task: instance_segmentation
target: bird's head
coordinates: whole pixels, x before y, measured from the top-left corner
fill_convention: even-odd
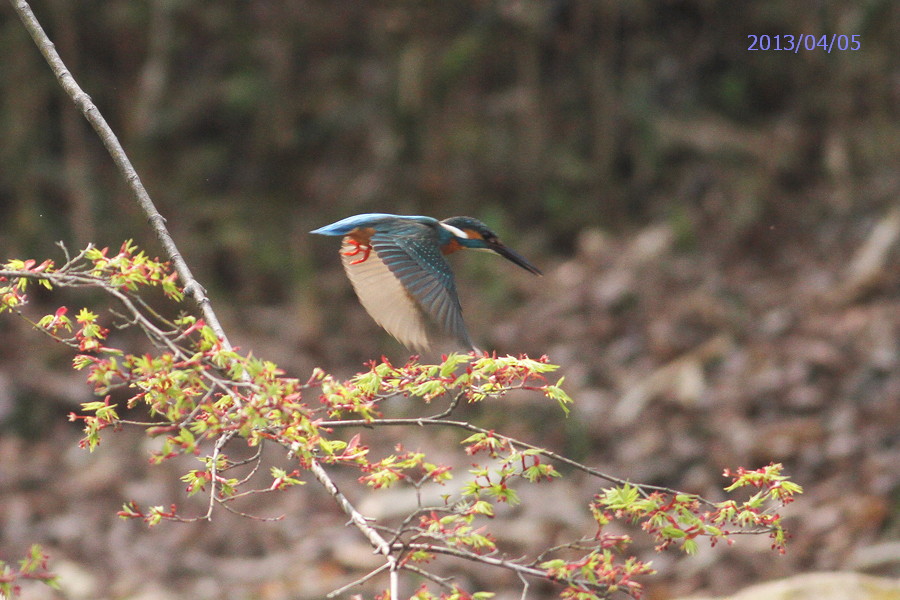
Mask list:
[[[441,226],[452,235],[451,242],[465,248],[490,250],[506,258],[512,262],[534,274],[542,275],[540,270],[519,254],[501,243],[497,235],[482,222],[471,217],[460,216],[446,219],[440,222]]]

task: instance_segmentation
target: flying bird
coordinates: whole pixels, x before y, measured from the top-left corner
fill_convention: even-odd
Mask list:
[[[496,253],[534,274],[541,275],[541,271],[523,257],[500,242],[496,234],[483,223],[471,217],[453,217],[441,221],[427,216],[406,216],[378,213],[352,216],[312,231],[315,235],[344,236],[340,253],[344,268],[362,304],[373,319],[391,335],[411,350],[427,351],[438,336],[450,336],[467,349],[476,349],[465,326],[452,271],[444,255],[466,248],[488,250]]]

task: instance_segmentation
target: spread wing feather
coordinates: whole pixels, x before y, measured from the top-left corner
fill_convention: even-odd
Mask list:
[[[404,345],[417,350],[427,350],[432,341],[425,316],[429,317],[441,332],[454,337],[460,344],[470,349],[474,347],[463,322],[461,308],[449,266],[440,251],[435,230],[427,224],[411,222],[399,231],[393,229],[389,235],[376,231],[369,242],[373,250],[365,261],[351,265],[360,255],[347,256],[342,252],[343,264],[360,301],[375,321]],[[344,250],[353,248],[345,242]]]
[[[358,264],[351,264],[359,256],[345,256],[342,251],[342,261],[348,276],[362,304],[375,321],[400,342],[411,349],[420,350],[427,349],[429,343],[424,315],[403,287],[399,280],[390,270],[375,252],[371,253],[368,259]],[[354,248],[346,243],[343,250]]]

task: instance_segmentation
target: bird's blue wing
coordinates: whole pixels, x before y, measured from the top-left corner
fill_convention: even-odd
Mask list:
[[[389,231],[376,230],[369,241],[373,251],[366,260],[353,264],[358,255],[344,257],[344,266],[362,303],[373,318],[392,335],[407,346],[418,349],[426,349],[432,344],[429,329],[423,315],[430,317],[440,331],[457,339],[460,344],[469,349],[474,347],[466,329],[450,266],[444,258],[438,244],[438,233],[432,224],[411,221],[393,222]]]
[[[370,242],[374,250],[424,312],[428,314],[442,332],[453,337],[469,350],[474,347],[465,326],[452,272],[439,247],[437,232],[434,227],[411,223],[409,236],[398,230],[389,235],[374,234]]]
[[[403,224],[404,221],[409,221],[417,223],[437,223],[437,220],[430,217],[420,216],[405,216],[382,213],[366,213],[345,218],[336,222],[311,231],[310,233],[322,235],[341,236],[346,235],[354,230],[358,228],[372,228],[379,229],[384,227],[388,224],[399,223]]]

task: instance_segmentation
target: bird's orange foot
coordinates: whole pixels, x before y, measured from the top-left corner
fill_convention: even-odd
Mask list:
[[[356,256],[362,253],[362,257],[352,261],[349,264],[353,265],[361,263],[367,260],[371,252],[372,248],[369,244],[362,243],[352,239],[347,239],[346,243],[353,247],[341,252],[345,256]]]

